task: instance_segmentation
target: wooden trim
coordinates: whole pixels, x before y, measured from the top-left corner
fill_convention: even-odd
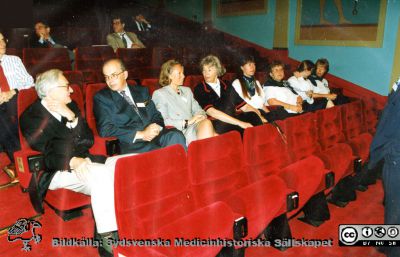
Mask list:
[[[398,78],[400,75],[400,19],[399,19],[397,32],[395,48],[394,54],[393,65],[392,70],[391,79],[389,83],[389,93],[391,89],[393,84]]]
[[[274,49],[275,48],[287,48],[288,46],[288,41],[289,13],[289,1],[287,0],[279,0],[281,1],[276,1],[275,16],[274,41],[273,44]]]

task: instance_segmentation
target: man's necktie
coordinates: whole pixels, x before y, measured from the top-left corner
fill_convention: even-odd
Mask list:
[[[47,48],[52,48],[53,46],[52,42],[48,39],[47,39],[44,41]]]
[[[1,92],[5,92],[10,91],[10,86],[9,86],[8,82],[4,73],[3,67],[1,65],[1,60],[0,62],[0,86]]]
[[[145,30],[144,26],[142,22],[140,22],[141,31],[145,31]]]
[[[124,32],[121,36],[121,38],[125,48],[127,48],[127,41],[125,37],[126,34]]]
[[[134,110],[138,115],[141,120],[143,120],[143,119],[139,111],[139,110],[136,105],[126,93],[125,91],[121,91],[120,93],[122,96]]]

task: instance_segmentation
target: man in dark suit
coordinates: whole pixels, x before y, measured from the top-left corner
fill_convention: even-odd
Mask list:
[[[373,168],[377,165],[379,161],[384,160],[383,173],[383,180],[385,200],[385,218],[384,220],[385,224],[400,224],[400,140],[400,132],[399,128],[400,124],[400,87],[400,78],[393,86],[393,90],[388,97],[388,101],[380,118],[375,135],[370,147],[370,154],[369,169]],[[400,247],[391,247],[386,249],[385,250],[388,257],[400,256]]]
[[[35,48],[65,48],[64,43],[61,42],[57,40],[50,35],[50,26],[46,23],[41,21],[37,21],[34,27],[35,29],[35,34],[37,35],[37,39],[33,42],[32,47]]]
[[[94,97],[94,114],[96,118],[97,128],[101,136],[106,137],[113,136],[119,138],[122,153],[137,153],[149,151],[170,145],[179,144],[186,148],[185,138],[179,130],[165,128],[163,119],[161,114],[156,108],[150,96],[147,88],[140,86],[129,86],[126,81],[128,74],[121,60],[117,59],[113,59],[106,62],[103,66],[103,72],[108,87],[98,92]]]

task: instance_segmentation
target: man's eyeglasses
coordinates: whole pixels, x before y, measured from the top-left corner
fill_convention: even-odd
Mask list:
[[[56,86],[60,88],[65,88],[69,91],[71,87],[69,86],[71,85],[67,85],[63,86]]]
[[[104,75],[104,77],[106,81],[111,80],[115,80],[113,79],[119,78],[117,77],[125,71],[122,71],[118,73],[114,73],[110,75]]]

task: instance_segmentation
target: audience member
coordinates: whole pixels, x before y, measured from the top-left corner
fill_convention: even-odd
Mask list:
[[[270,112],[266,106],[266,97],[264,92],[259,81],[255,79],[254,75],[256,71],[256,66],[255,61],[253,56],[249,55],[242,55],[239,59],[239,63],[242,74],[239,78],[233,81],[232,85],[238,94],[246,103],[254,108],[259,116],[266,120],[270,122],[274,120],[273,113]]]
[[[219,80],[217,76],[222,76],[225,72],[225,68],[222,67],[219,59],[216,56],[210,55],[201,60],[200,67],[202,70],[204,81],[196,86],[194,90],[195,99],[199,102],[200,105],[212,119],[212,121],[215,131],[220,134],[233,130],[236,130],[243,134],[245,128],[251,127],[254,125],[260,125],[263,123],[256,109],[247,104],[236,92],[232,86],[225,81]]]
[[[1,32],[0,35],[0,121],[2,128],[0,135],[0,143],[2,147],[6,152],[10,160],[14,161],[13,153],[20,148],[18,132],[17,98],[18,92],[19,90],[28,88],[33,86],[33,78],[28,73],[19,57],[5,54],[6,52],[6,46],[7,40]],[[13,178],[16,174],[9,174]]]
[[[111,33],[107,35],[107,44],[111,46],[114,50],[115,51],[119,48],[145,48],[144,44],[140,41],[135,33],[131,32],[125,32],[124,27],[125,29],[125,24],[121,18],[119,17],[114,17],[112,23],[114,33]]]
[[[304,111],[308,112],[309,111],[315,111],[321,109],[327,108],[328,107],[332,107],[332,103],[329,103],[326,98],[318,98],[318,100],[314,99],[313,96],[314,92],[313,91],[313,86],[308,78],[311,74],[315,66],[313,62],[309,60],[303,60],[294,72],[292,77],[289,78],[288,81],[291,87],[302,97],[303,101],[302,107]]]
[[[182,131],[186,138],[187,146],[192,140],[201,139],[212,137],[216,135],[211,121],[207,119],[207,116],[205,112],[194,98],[190,88],[182,86],[184,78],[184,68],[177,60],[170,60],[162,64],[159,83],[164,87],[153,92],[153,100],[157,108],[162,114],[166,126],[173,126]]]
[[[273,61],[269,67],[269,79],[265,82],[263,90],[264,90],[267,100],[268,105],[277,106],[281,106],[279,113],[277,119],[284,119],[288,117],[293,116],[303,111],[302,105],[303,99],[297,93],[290,85],[287,81],[283,80],[285,76],[284,69],[284,64],[279,61]]]
[[[313,97],[316,98],[324,97],[328,99],[328,102],[331,101],[333,102],[332,105],[338,105],[348,103],[349,99],[342,94],[338,94],[332,93],[329,87],[328,82],[324,77],[328,73],[329,69],[329,63],[327,59],[322,58],[318,59],[315,65],[316,66],[313,72],[309,78],[314,87],[313,90]]]
[[[114,206],[114,170],[117,157],[107,158],[103,156],[89,154],[89,148],[94,144],[94,138],[92,133],[81,113],[76,103],[71,100],[70,95],[73,91],[60,70],[52,69],[41,74],[37,77],[35,86],[39,99],[26,109],[23,113],[20,120],[22,133],[32,148],[43,153],[46,170],[38,178],[36,190],[29,189],[32,203],[38,212],[43,213],[42,202],[47,190],[54,190],[63,188],[91,196],[91,203],[97,230],[103,241],[103,249],[111,253],[113,249],[106,243],[106,239],[115,238],[117,227]]]
[[[42,21],[39,21],[35,23],[35,32],[38,38],[34,42],[32,45],[33,48],[68,48],[66,47],[64,42],[59,41],[50,35],[51,30],[50,26],[46,23]]]
[[[104,63],[103,68],[103,73],[108,87],[98,92],[94,97],[94,107],[93,109],[97,124],[98,131],[101,136],[106,137],[112,136],[119,138],[122,153],[140,152],[144,152],[175,144],[180,144],[186,148],[186,141],[181,131],[175,129],[166,129],[164,125],[164,121],[161,114],[156,108],[154,102],[151,100],[148,89],[139,85],[131,86],[127,84],[128,73],[122,61],[118,59],[112,59]]]
[[[142,32],[149,31],[153,28],[152,27],[149,21],[147,21],[145,17],[140,13],[133,17],[132,17],[134,21],[134,29],[137,31]]]

